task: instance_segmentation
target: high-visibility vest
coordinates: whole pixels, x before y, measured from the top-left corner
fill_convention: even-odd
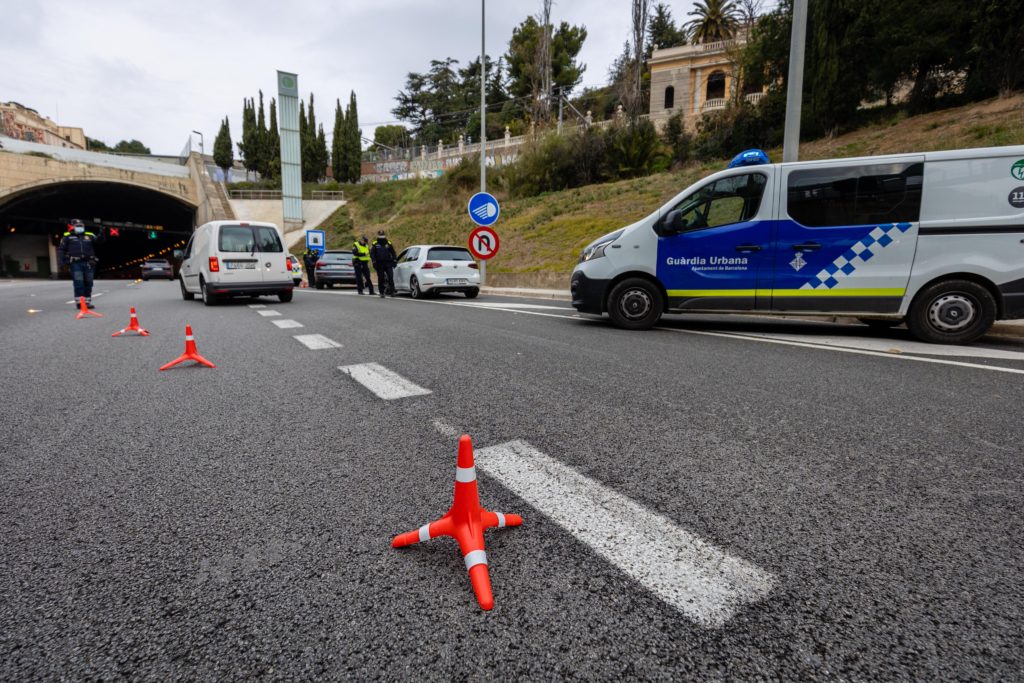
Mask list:
[[[354,242],[354,257],[358,260],[366,262],[370,261],[369,251],[370,252],[369,246],[360,244],[359,242]]]

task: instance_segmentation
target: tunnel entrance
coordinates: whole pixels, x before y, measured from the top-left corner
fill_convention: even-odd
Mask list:
[[[8,277],[68,277],[67,270],[57,263],[57,246],[71,219],[80,218],[88,230],[100,237],[96,250],[98,258],[96,277],[134,278],[139,276],[142,262],[148,258],[167,258],[178,269],[171,252],[187,241],[195,222],[195,207],[162,192],[133,185],[114,182],[60,182],[46,185],[0,199],[0,275]]]

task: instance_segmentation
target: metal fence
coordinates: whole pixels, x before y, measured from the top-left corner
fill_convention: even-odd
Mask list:
[[[310,199],[315,200],[344,200],[345,196],[343,191],[330,191],[312,190]]]
[[[230,198],[240,200],[278,200],[282,199],[282,191],[278,190],[252,190],[232,189],[230,192]],[[320,200],[345,200],[344,191],[311,190],[303,192],[303,199]]]

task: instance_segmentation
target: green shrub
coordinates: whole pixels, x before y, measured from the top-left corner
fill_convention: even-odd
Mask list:
[[[610,127],[607,133],[607,164],[610,176],[617,179],[632,178],[647,175],[651,172],[657,157],[660,153],[658,136],[654,126],[648,119],[624,124],[617,124]]]
[[[675,164],[684,164],[690,160],[693,146],[693,138],[686,129],[682,112],[678,112],[668,119],[663,134],[663,141],[669,149],[671,161]]]

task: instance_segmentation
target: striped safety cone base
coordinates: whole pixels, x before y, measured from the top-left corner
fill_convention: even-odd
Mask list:
[[[459,443],[454,500],[450,509],[442,518],[424,525],[418,529],[396,536],[392,542],[392,547],[399,548],[442,536],[453,538],[458,542],[477,600],[483,610],[493,609],[494,601],[488,572],[483,533],[486,528],[520,526],[523,520],[519,515],[498,513],[485,510],[480,506],[471,436],[463,435]]]
[[[119,331],[112,333],[112,337],[120,336],[131,332],[135,332],[142,336],[149,336],[149,332],[143,328],[140,327],[135,308],[131,306],[130,311],[130,324],[128,327],[124,328]]]
[[[186,324],[185,339],[185,353],[178,358],[166,364],[159,368],[160,372],[166,370],[188,360],[192,360],[201,365],[211,368],[216,368],[214,364],[198,354],[197,348],[194,339],[191,326]]]
[[[89,309],[85,296],[79,298],[80,308],[79,306],[79,311],[76,316],[76,319],[81,319],[87,317],[102,317],[104,315]]]

